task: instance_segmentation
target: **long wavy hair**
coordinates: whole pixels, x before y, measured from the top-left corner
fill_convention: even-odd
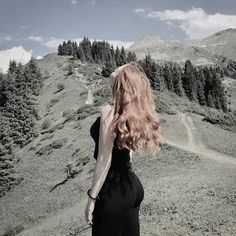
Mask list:
[[[111,127],[113,138],[117,137],[117,147],[120,149],[127,149],[140,152],[145,151],[148,147],[154,157],[162,149],[165,142],[162,128],[160,125],[160,120],[158,115],[155,110],[155,104],[151,87],[150,82],[141,66],[137,63],[132,61],[132,62],[126,64],[117,74],[114,78],[114,82],[112,88],[113,97],[112,102],[114,106],[113,113],[113,118],[111,123]]]

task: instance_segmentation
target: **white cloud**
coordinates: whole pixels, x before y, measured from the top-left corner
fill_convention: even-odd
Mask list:
[[[12,36],[11,35],[1,34],[0,35],[0,43],[6,41],[12,41]]]
[[[162,21],[169,25],[173,25],[179,27],[185,32],[189,39],[200,39],[209,36],[209,35],[228,28],[236,28],[236,15],[227,15],[219,13],[211,14],[207,14],[202,8],[198,8],[192,7],[192,9],[185,11],[176,9],[172,10],[157,11],[149,10],[137,11],[137,8],[135,13],[141,14],[148,18],[156,18]]]
[[[17,63],[20,62],[23,64],[26,64],[30,59],[32,55],[33,50],[27,51],[20,45],[15,47],[14,47],[10,49],[2,50],[0,50],[0,71],[2,68],[3,73],[5,73],[7,72],[10,60],[15,60]]]
[[[138,9],[134,9],[133,12],[138,13],[145,13],[146,10],[143,8],[136,8]]]
[[[93,1],[92,0],[90,4],[92,5],[95,5],[96,3],[96,1],[94,0]]]
[[[59,45],[60,44],[64,41],[66,40],[62,38],[49,37],[51,38],[47,39],[49,40],[45,42],[45,46],[51,48],[57,48]]]
[[[28,29],[30,27],[26,25],[20,25],[19,28],[22,29]]]
[[[43,58],[43,57],[39,55],[35,58],[38,60]]]
[[[114,46],[115,49],[117,47],[117,45],[120,49],[123,45],[125,49],[130,47],[134,42],[130,41],[126,41],[114,40],[107,40],[110,44]]]
[[[78,4],[78,1],[76,0],[71,0],[71,4],[74,5]]]
[[[29,35],[28,40],[39,42],[42,42],[42,37],[38,36],[30,36]]]
[[[12,40],[12,36],[6,36],[5,39],[7,41],[11,41]]]
[[[51,37],[44,45],[50,48],[54,48],[56,49],[59,45],[63,43],[63,41],[67,41],[67,39]],[[123,44],[124,48],[127,48],[133,44],[135,42],[129,41],[113,40],[104,40],[107,41],[116,48],[117,45],[120,49],[121,48]],[[83,38],[75,38],[70,40],[75,41],[79,44],[79,42],[83,40]],[[95,39],[93,39],[89,38],[90,42],[92,43]],[[98,41],[102,41],[105,39],[96,39],[97,42]]]

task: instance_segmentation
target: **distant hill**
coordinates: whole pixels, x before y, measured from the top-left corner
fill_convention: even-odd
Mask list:
[[[127,49],[136,53],[138,59],[142,58],[149,52],[154,60],[160,62],[171,61],[175,61],[181,64],[183,64],[187,59],[191,60],[193,64],[198,65],[212,65],[220,63],[222,61],[222,57],[213,55],[206,49],[195,46],[186,45],[182,43],[176,42],[168,39],[164,39],[158,36],[148,35],[143,37],[130,46],[130,47]]]
[[[197,42],[193,45],[189,45],[181,43],[160,37],[156,35],[147,35],[141,38],[133,44],[128,48],[131,51],[136,53],[138,59],[143,58],[149,51],[155,60],[159,62],[170,61],[175,61],[181,64],[183,64],[187,59],[191,60],[193,64],[198,65],[210,65],[221,64],[225,61],[225,57],[232,60],[236,60],[236,29],[226,29],[228,30],[221,31],[214,34]]]
[[[197,42],[196,45],[203,49],[207,49],[209,52],[214,54],[221,55],[230,59],[235,60],[236,60],[236,28],[228,28],[230,29],[223,30],[216,33]]]

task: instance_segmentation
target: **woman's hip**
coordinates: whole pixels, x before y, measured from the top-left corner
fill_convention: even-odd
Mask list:
[[[144,193],[144,189],[142,184],[140,180],[133,170],[129,170],[129,173],[125,175],[121,175],[111,176],[107,177],[99,193],[100,196],[109,195],[109,196],[122,194],[123,195],[129,193],[129,195],[133,195],[134,196],[138,194],[139,195],[145,194]]]

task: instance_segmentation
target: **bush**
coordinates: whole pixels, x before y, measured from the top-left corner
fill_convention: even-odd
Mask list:
[[[62,123],[64,123],[70,120],[75,120],[76,116],[76,112],[74,110],[68,109],[63,112],[63,117],[66,117],[66,120]]]
[[[216,124],[220,125],[224,128],[231,130],[235,130],[236,128],[236,112],[230,112],[224,113],[224,112],[213,109],[209,109],[209,113],[208,111],[204,116],[203,121],[206,121],[211,123],[212,124]]]
[[[49,103],[49,105],[48,103],[49,108],[53,106],[58,102],[59,102],[59,98],[52,98]]]
[[[58,92],[62,91],[65,87],[64,83],[58,83],[57,86],[57,90],[58,88],[57,92]]]
[[[43,130],[46,129],[47,129],[51,126],[51,122],[49,118],[48,118],[44,120],[41,127]]]
[[[68,69],[68,75],[67,73],[68,76],[73,74],[74,73],[74,69],[72,65],[73,64],[69,64]]]
[[[99,112],[98,108],[96,106],[92,106],[87,104],[81,107],[77,110],[78,118],[76,119],[80,120],[84,119],[89,116]]]
[[[112,93],[111,88],[107,87],[102,87],[104,88],[98,89],[94,92],[94,99],[95,97],[94,104],[95,106],[99,106],[105,103],[112,97]]]
[[[37,119],[35,120],[40,120],[41,118],[39,114],[39,109],[34,107],[32,111],[33,116]]]

